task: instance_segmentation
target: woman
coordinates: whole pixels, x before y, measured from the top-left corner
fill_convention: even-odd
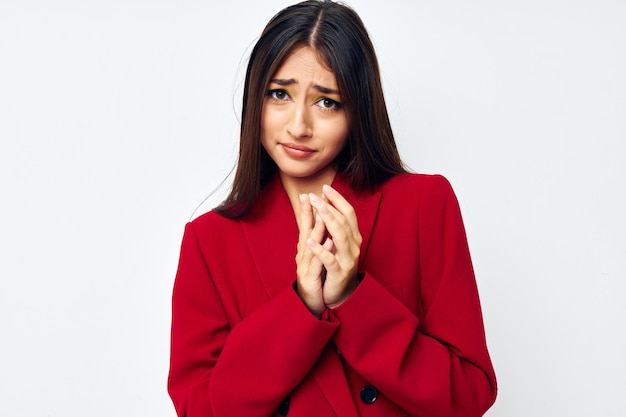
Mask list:
[[[270,21],[250,55],[244,90],[239,160],[231,193],[220,206],[186,225],[173,295],[171,362],[168,388],[179,417],[231,416],[407,416],[434,417],[483,415],[496,398],[496,382],[486,346],[477,290],[459,208],[452,189],[443,177],[406,173],[397,152],[386,111],[374,49],[359,18],[349,7],[328,1],[306,1],[284,9]]]

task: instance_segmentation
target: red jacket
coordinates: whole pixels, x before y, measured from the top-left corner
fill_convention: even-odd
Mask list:
[[[482,416],[496,398],[496,380],[486,346],[479,299],[458,202],[447,180],[440,176],[406,174],[394,176],[373,193],[356,194],[345,177],[337,176],[332,186],[354,206],[363,239],[359,269],[364,276],[354,293],[339,308],[328,310],[319,321],[307,309],[294,290],[296,245],[299,236],[293,210],[278,177],[268,184],[250,214],[241,219],[227,219],[211,211],[186,225],[173,293],[171,360],[168,388],[179,417],[252,417],[277,415],[326,417],[408,416],[423,417]]]

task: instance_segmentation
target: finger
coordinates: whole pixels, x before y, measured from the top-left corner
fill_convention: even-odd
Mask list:
[[[323,296],[325,304],[336,304],[338,300],[342,300],[353,291],[351,290],[356,272],[352,269],[344,271],[336,258],[332,253],[333,249],[333,243],[331,239],[327,239],[324,244],[320,245],[309,239],[307,243],[315,255],[324,265],[325,277],[323,289]]]
[[[300,262],[297,267],[297,281],[307,288],[312,288],[321,287],[320,277],[322,273],[323,267],[322,261],[320,259],[313,255],[308,246],[306,251],[311,252],[311,257],[305,262]]]
[[[299,233],[296,258],[297,270],[299,276],[306,275],[312,258],[314,257],[307,245],[306,240],[311,237],[311,234],[314,228],[314,210],[310,203],[309,196],[306,194],[299,194],[300,206]]]
[[[330,238],[326,240],[323,245],[317,242],[312,239],[308,239],[306,243],[309,248],[313,254],[322,264],[327,270],[335,270],[337,265],[336,260],[334,254],[330,251],[333,247],[333,242]]]
[[[321,290],[322,283],[320,281],[323,268],[322,261],[315,256],[305,241],[304,247],[299,247],[299,252],[296,258],[296,269],[298,285],[306,289],[308,293],[313,292],[317,289]],[[307,240],[311,240],[309,237]]]
[[[315,221],[313,229],[312,229],[309,237],[318,242],[322,242],[323,239],[326,233],[326,226],[321,218],[319,213],[316,212],[314,215]]]
[[[328,231],[338,245],[339,251],[343,248],[347,249],[350,244],[354,243],[359,247],[361,243],[361,238],[358,226],[354,227],[347,217],[341,213],[333,206],[324,202],[314,194],[310,194],[309,199],[312,205],[324,222]],[[356,217],[354,216],[354,225],[356,225]]]
[[[323,196],[343,215],[344,215],[349,222],[352,229],[354,230],[358,230],[358,225],[357,221],[356,214],[353,207],[342,195],[329,185],[323,185]]]
[[[310,202],[309,195],[305,194],[299,194],[300,206],[300,230],[301,234],[308,235],[313,227],[314,216],[313,212],[313,208]]]
[[[333,241],[331,238],[327,238],[323,244],[322,243],[323,248],[330,252],[334,254],[335,249],[334,246]]]
[[[314,210],[310,202],[309,195],[305,194],[299,194],[300,206],[300,217],[299,228],[298,249],[299,253],[302,250],[307,251],[306,243],[306,239],[310,237],[312,232],[314,228],[314,215]]]
[[[314,255],[321,260],[325,268],[334,288],[329,292],[334,293],[337,289],[341,292],[345,284],[355,275],[360,253],[360,247],[362,239],[358,229],[353,230],[346,217],[330,204],[324,202],[319,198],[314,195],[310,195],[309,199],[312,205],[319,215],[323,220],[326,227],[332,238],[325,241],[323,245],[318,244],[314,245],[307,239],[307,244]]]
[[[297,289],[297,293],[307,307],[316,317],[320,317],[325,307],[323,296],[323,267],[321,261],[317,258],[313,256],[308,265],[298,265]]]

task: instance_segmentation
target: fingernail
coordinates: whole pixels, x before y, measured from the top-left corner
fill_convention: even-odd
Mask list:
[[[316,244],[316,243],[313,239],[309,238],[307,240],[307,245],[311,248],[315,248]]]
[[[319,203],[321,202],[320,198],[316,195],[310,192],[309,197],[312,203]]]
[[[335,191],[330,185],[324,184],[322,188],[323,188],[323,192],[331,194],[329,193],[331,193]]]
[[[305,203],[305,194],[299,194],[299,199],[301,204]]]

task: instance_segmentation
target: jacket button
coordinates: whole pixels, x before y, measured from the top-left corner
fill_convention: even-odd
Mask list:
[[[363,387],[360,392],[360,397],[363,402],[367,404],[371,404],[375,402],[377,398],[378,394],[378,392],[376,388],[370,385]]]
[[[288,414],[290,403],[290,399],[288,395],[279,406],[277,411],[280,415],[285,416]]]

